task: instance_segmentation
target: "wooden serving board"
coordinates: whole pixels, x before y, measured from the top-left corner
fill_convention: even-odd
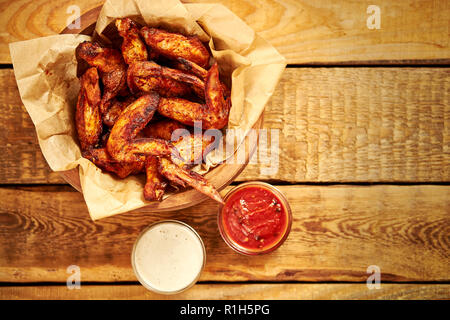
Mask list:
[[[208,181],[214,185],[216,189],[221,190],[230,184],[242,171],[248,163],[252,155],[256,148],[257,143],[257,139],[251,139],[247,136],[239,148],[245,148],[245,159],[244,163],[224,163],[212,169],[204,175]],[[151,211],[168,211],[182,209],[199,203],[207,199],[208,197],[193,189],[187,189],[170,195],[165,199],[159,202],[158,201],[150,202],[145,208]],[[101,6],[87,12],[80,17],[81,29],[72,29],[66,28],[60,33],[65,34],[77,33],[89,35],[94,31],[95,24],[101,9]],[[63,178],[78,191],[82,192],[78,168],[66,171],[60,173]],[[259,130],[262,126],[263,120],[263,113],[252,127],[259,134]]]

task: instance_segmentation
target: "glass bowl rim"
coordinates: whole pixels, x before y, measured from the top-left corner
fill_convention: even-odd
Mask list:
[[[219,231],[221,236],[224,241],[230,248],[239,253],[244,255],[251,256],[266,254],[272,252],[278,248],[284,243],[288,236],[291,230],[292,222],[293,221],[291,208],[287,199],[283,192],[276,187],[268,183],[259,181],[249,181],[240,184],[236,186],[226,193],[223,199],[224,203],[219,206],[217,217],[217,222]],[[239,245],[234,241],[228,235],[225,231],[222,222],[222,218],[223,208],[230,197],[237,191],[252,186],[257,186],[262,187],[268,189],[278,197],[281,201],[286,213],[287,221],[287,225],[283,235],[280,239],[271,246],[261,251],[248,249]]]
[[[167,219],[154,222],[144,228],[140,233],[136,239],[133,246],[131,257],[132,268],[135,275],[140,283],[147,289],[156,293],[161,294],[168,295],[177,294],[182,292],[192,287],[198,280],[206,264],[206,251],[204,243],[202,239],[195,229],[185,222],[173,219]],[[203,262],[201,267],[197,275],[190,284],[184,287],[174,291],[165,291],[159,290],[153,287],[142,278],[137,270],[135,263],[135,255],[137,244],[144,234],[152,228],[158,225],[164,223],[175,223],[187,227],[198,239],[200,243],[202,248],[203,258]]]

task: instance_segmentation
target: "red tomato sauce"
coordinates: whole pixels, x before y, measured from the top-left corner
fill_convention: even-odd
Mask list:
[[[287,212],[279,198],[271,191],[265,187],[251,186],[237,191],[228,198],[222,210],[222,215],[224,230],[232,240],[239,245],[248,249],[264,249],[270,247],[279,241],[283,236],[286,229],[287,221]]]

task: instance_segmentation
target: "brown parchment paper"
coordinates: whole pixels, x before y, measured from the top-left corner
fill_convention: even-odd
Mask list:
[[[82,190],[91,218],[94,220],[140,208],[148,204],[143,197],[144,177],[136,176],[120,179],[103,172],[89,161],[81,157],[81,152],[77,141],[74,117],[76,102],[79,89],[79,82],[76,76],[77,64],[75,56],[75,49],[78,44],[92,37],[82,35],[57,35],[9,44],[16,79],[22,101],[34,124],[41,149],[51,169],[55,171],[65,171],[79,166],[79,172]],[[260,116],[278,81],[286,65],[285,59],[269,44],[227,8],[218,4],[183,4],[177,0],[107,0],[103,6],[96,24],[95,33],[101,37],[109,24],[119,17],[131,17],[150,26],[159,26],[187,34],[200,36],[201,40],[208,43],[214,58],[218,61],[221,74],[225,76],[232,87],[232,107],[230,114],[228,129],[238,129],[236,134],[225,135],[224,143],[232,148],[224,147],[207,155],[206,165],[195,167],[196,171],[203,173],[232,155]]]

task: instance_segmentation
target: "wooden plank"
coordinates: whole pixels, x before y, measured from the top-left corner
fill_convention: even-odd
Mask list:
[[[286,1],[246,0],[196,0],[192,2],[220,2],[239,16],[250,26],[279,50],[291,64],[330,64],[393,63],[414,63],[414,60],[433,59],[444,59],[449,64],[450,43],[448,35],[450,28],[448,17],[450,13],[450,1],[441,1],[408,0],[394,3],[388,0],[377,1],[376,5],[380,8],[381,16],[380,30],[368,29],[367,24],[368,17],[367,10],[370,3],[362,1],[339,1],[339,5],[334,0],[290,0]],[[426,35],[422,33],[426,29]]]
[[[243,180],[268,179],[292,182],[413,182],[450,181],[450,69],[442,68],[302,68],[286,70],[276,92],[268,105],[263,128],[279,129],[279,168],[276,173],[263,175],[266,165],[257,164],[248,166],[239,178]]]
[[[81,285],[79,290],[70,290],[65,286],[50,286],[0,287],[0,300],[39,300],[43,299],[58,300],[100,300],[184,300],[264,300],[268,299],[283,300],[329,300],[348,299],[357,300],[380,299],[387,300],[412,299],[417,300],[450,299],[450,285],[446,284],[381,284],[380,289],[369,290],[365,284],[322,284],[198,284],[183,293],[168,296],[156,294],[147,290],[140,285]]]
[[[207,254],[207,262],[200,281],[348,281],[365,283],[368,277],[367,268],[373,264],[380,268],[382,281],[392,282],[423,281],[445,282],[450,280],[450,270],[448,266],[450,247],[450,186],[392,186],[386,185],[366,186],[279,186],[288,199],[292,208],[294,220],[289,238],[279,249],[268,255],[249,257],[235,253],[222,240],[217,229],[216,219],[218,207],[213,201],[208,201],[190,208],[172,212],[158,213],[147,213],[143,210],[112,217],[95,222],[91,222],[81,194],[66,186],[0,188],[1,207],[0,220],[0,282],[39,282],[52,281],[65,283],[67,276],[66,270],[69,265],[79,265],[83,281],[136,281],[130,262],[131,249],[138,234],[150,223],[165,219],[175,219],[184,221],[196,229],[205,242]]]
[[[2,12],[2,18],[0,21],[0,32],[2,36],[0,39],[0,63],[11,63],[8,44],[12,42],[26,40],[51,35],[57,34],[75,19],[72,18],[73,12],[68,8],[72,5],[79,6],[81,14],[102,4],[104,0],[78,0],[74,1],[68,0],[59,1],[41,0],[36,1],[28,0],[11,1],[7,0],[0,1],[0,12]]]
[[[37,138],[35,128],[21,101],[14,75],[13,70],[0,70],[1,87],[0,92],[0,107],[2,111],[0,114],[0,123],[3,128],[0,133],[0,182],[4,184],[7,183],[66,183],[57,172],[53,172],[49,167],[40,149]]]
[[[237,180],[265,180],[294,182],[441,182],[450,180],[450,69],[444,68],[288,68],[284,73],[278,87],[266,108],[263,128],[278,129],[280,150],[269,164],[261,163],[268,159],[260,157],[257,163],[247,167]],[[0,133],[0,183],[64,183],[60,176],[49,169],[38,146],[33,124],[23,108],[11,70],[0,70],[0,82],[2,86],[0,93],[0,123],[3,129]],[[277,170],[268,170],[278,160]]]
[[[340,1],[338,6],[333,0],[277,0],[194,0],[189,2],[221,3],[231,10],[278,49],[288,60],[292,64],[317,63],[344,63],[348,64],[359,63],[414,63],[426,60],[430,63],[450,63],[449,32],[450,3],[446,1],[408,0],[394,3],[388,0],[380,0],[376,3],[381,11],[381,29],[370,30],[367,26],[367,13],[368,3],[348,0]],[[65,0],[56,2],[48,0],[19,0],[13,1],[3,0],[0,4],[2,15],[0,23],[0,63],[10,63],[8,43],[28,39],[59,33],[72,20],[67,10],[70,5],[79,5],[81,14],[100,5],[103,1],[79,0],[71,1]]]

